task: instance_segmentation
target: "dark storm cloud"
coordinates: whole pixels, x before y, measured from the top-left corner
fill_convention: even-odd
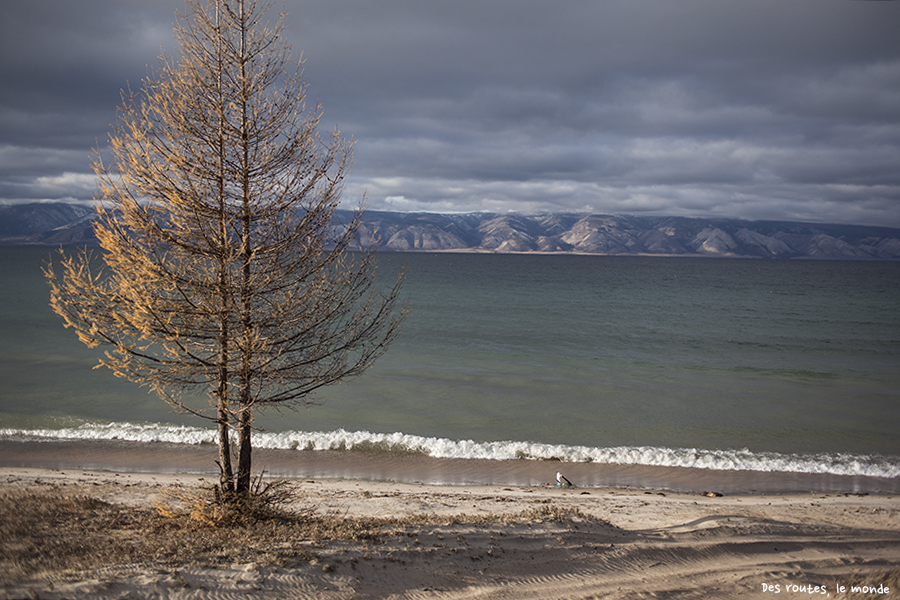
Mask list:
[[[777,218],[900,225],[900,35],[900,3],[806,0],[727,3],[715,0],[539,2],[287,0],[287,34],[296,54],[303,53],[311,100],[324,104],[323,128],[337,126],[357,140],[354,168],[346,197],[352,201],[366,192],[371,207],[406,210],[581,211]],[[111,1],[0,3],[3,90],[0,94],[0,198],[89,198],[93,186],[87,166],[91,147],[104,140],[126,81],[135,86],[161,51],[177,52],[170,29],[180,2]]]
[[[4,140],[27,145],[49,142],[55,147],[83,148],[83,134],[97,135],[97,120],[102,121],[100,134],[115,117],[115,109],[120,100],[120,90],[130,81],[138,85],[164,44],[172,46],[173,8],[149,14],[144,7],[150,3],[114,2],[96,6],[89,2],[39,2],[5,3],[0,8],[2,20],[2,99]]]
[[[8,201],[63,200],[86,200],[92,197],[96,187],[90,171],[91,151],[105,142],[121,99],[121,90],[130,82],[138,86],[164,45],[172,48],[172,24],[177,3],[111,2],[39,2],[7,2],[0,4],[0,115],[0,199]]]

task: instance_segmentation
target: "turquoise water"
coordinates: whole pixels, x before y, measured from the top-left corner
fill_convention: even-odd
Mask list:
[[[284,447],[370,447],[458,456],[522,456],[739,468],[821,469],[896,476],[900,468],[900,263],[784,261],[688,258],[448,254],[382,254],[383,272],[388,280],[406,263],[412,311],[396,344],[363,377],[321,392],[312,406],[261,417],[257,423],[269,431],[258,440]],[[6,435],[92,436],[195,441],[207,424],[197,418],[175,414],[158,399],[103,370],[91,370],[99,352],[84,348],[50,311],[39,265],[51,252],[36,248],[0,248],[0,427]]]

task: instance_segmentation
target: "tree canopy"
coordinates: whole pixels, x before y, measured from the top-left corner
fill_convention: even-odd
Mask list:
[[[175,25],[181,50],[178,59],[163,57],[158,71],[146,79],[140,93],[127,91],[109,145],[109,161],[98,150],[93,167],[100,180],[95,231],[103,252],[63,256],[44,270],[51,289],[51,306],[87,345],[106,348],[100,363],[118,375],[150,388],[176,408],[212,419],[217,424],[221,489],[226,492],[247,492],[250,487],[253,413],[258,409],[302,403],[317,389],[363,373],[396,337],[408,307],[398,305],[403,276],[385,292],[375,288],[375,246],[360,254],[347,251],[361,223],[361,209],[347,222],[339,223],[335,215],[351,160],[352,144],[338,131],[320,136],[321,106],[308,109],[301,65],[281,41],[283,15],[273,22],[266,19],[269,3],[256,0],[188,0],[190,16]],[[199,389],[207,391],[209,404],[193,404],[187,400]],[[238,441],[237,470],[230,452],[234,435]]]

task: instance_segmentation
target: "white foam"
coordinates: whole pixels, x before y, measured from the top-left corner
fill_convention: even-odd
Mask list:
[[[547,444],[517,441],[481,442],[420,436],[401,433],[373,433],[365,431],[351,431],[340,430],[325,432],[259,432],[254,435],[254,446],[263,448],[309,450],[354,450],[419,453],[438,458],[509,460],[514,459],[558,459],[565,462],[589,462],[619,464],[688,467],[718,470],[737,470],[795,472],[892,478],[900,476],[900,457],[871,456],[836,453],[801,455],[751,451],[747,449],[709,450],[691,448],[637,447],[608,447],[604,448]],[[215,444],[215,431],[211,429],[176,425],[114,422],[110,423],[87,423],[77,427],[57,429],[0,429],[0,437],[39,440],[79,439],[84,440],[121,440],[139,442],[165,442],[183,444]]]

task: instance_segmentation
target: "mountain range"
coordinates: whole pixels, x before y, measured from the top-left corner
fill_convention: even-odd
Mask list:
[[[382,251],[417,252],[572,253],[610,255],[653,255],[884,260],[900,260],[900,229],[872,226],[724,219],[561,213],[533,215],[484,213],[449,214],[367,211],[357,234],[355,248],[363,248],[377,240]],[[91,222],[96,212],[89,206],[61,203],[35,203],[0,206],[0,245],[96,245]],[[337,220],[344,223],[350,216],[350,212],[338,211]]]

